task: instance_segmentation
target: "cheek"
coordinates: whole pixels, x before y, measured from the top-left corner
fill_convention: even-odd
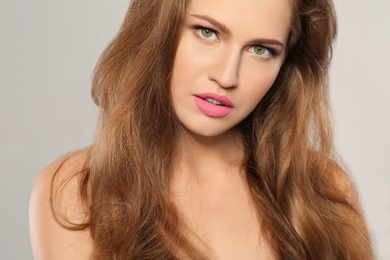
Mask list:
[[[264,66],[256,66],[258,67],[253,66],[247,69],[244,74],[242,78],[245,81],[240,85],[247,86],[244,91],[248,101],[253,109],[269,90],[271,88],[277,77],[280,69],[280,63],[276,63],[274,64],[261,64]]]
[[[188,33],[184,32],[180,40],[177,48],[172,71],[171,82],[171,92],[173,104],[174,108],[182,105],[189,101],[189,95],[188,94],[193,92],[193,86],[199,74],[199,65],[197,61],[196,55],[191,49],[191,42],[188,38]]]
[[[204,63],[206,62],[202,59],[202,55],[199,55],[200,52],[194,51],[194,43],[191,39],[191,35],[189,35],[189,32],[185,31],[180,39],[175,58],[174,63],[173,72],[173,76],[177,81],[181,81],[184,83],[188,83],[188,80],[193,79],[194,76],[199,75],[200,71],[205,67]]]
[[[178,82],[183,75],[184,74],[182,73],[191,68],[187,68],[187,65],[190,65],[185,62],[186,58],[183,51],[179,48],[178,49],[175,57],[174,64],[172,72],[172,81],[178,83]]]

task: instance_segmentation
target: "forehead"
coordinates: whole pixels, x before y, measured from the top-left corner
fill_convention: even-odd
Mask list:
[[[290,0],[190,0],[188,12],[190,14],[197,14],[209,16],[226,26],[232,33],[248,35],[248,36],[259,37],[275,38],[285,42],[287,39],[290,28],[291,7]]]

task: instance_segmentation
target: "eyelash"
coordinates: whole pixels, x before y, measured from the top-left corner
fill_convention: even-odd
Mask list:
[[[219,35],[219,33],[215,30],[209,27],[202,26],[198,25],[194,25],[196,26],[193,26],[193,28],[195,31],[202,30],[208,30],[213,33],[214,33],[217,38]],[[201,36],[198,32],[198,36],[203,40],[207,42],[210,42],[210,40],[209,40],[203,36]]]
[[[217,38],[219,35],[219,33],[215,30],[211,28],[206,26],[196,25],[192,27],[194,31],[203,30],[208,30],[213,33],[214,33]],[[277,56],[279,53],[274,49],[273,48],[262,45],[258,44],[260,45],[253,45],[249,48],[258,47],[262,47],[269,51],[270,55],[273,56]],[[201,35],[197,32],[197,36],[204,41],[208,43],[210,43],[210,40]],[[260,57],[262,56],[256,55]]]

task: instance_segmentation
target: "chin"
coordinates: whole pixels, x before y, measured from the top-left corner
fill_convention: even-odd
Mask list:
[[[186,134],[199,138],[207,138],[222,137],[226,137],[230,135],[234,132],[233,129],[235,128],[227,128],[229,129],[223,128],[203,127],[203,128],[199,126],[197,127],[186,127],[184,124],[183,126]]]

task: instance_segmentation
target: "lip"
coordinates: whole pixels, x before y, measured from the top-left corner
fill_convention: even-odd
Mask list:
[[[206,115],[210,117],[218,118],[219,117],[223,117],[229,114],[232,110],[234,106],[230,99],[224,96],[221,96],[214,93],[204,93],[200,94],[194,95],[195,102],[199,109]],[[207,97],[215,100],[222,104],[223,105],[217,105],[206,101]]]
[[[233,107],[233,103],[232,102],[229,98],[225,96],[221,96],[215,93],[202,93],[200,94],[196,94],[195,96],[200,98],[203,99],[211,98],[223,104],[224,106],[232,108]]]

